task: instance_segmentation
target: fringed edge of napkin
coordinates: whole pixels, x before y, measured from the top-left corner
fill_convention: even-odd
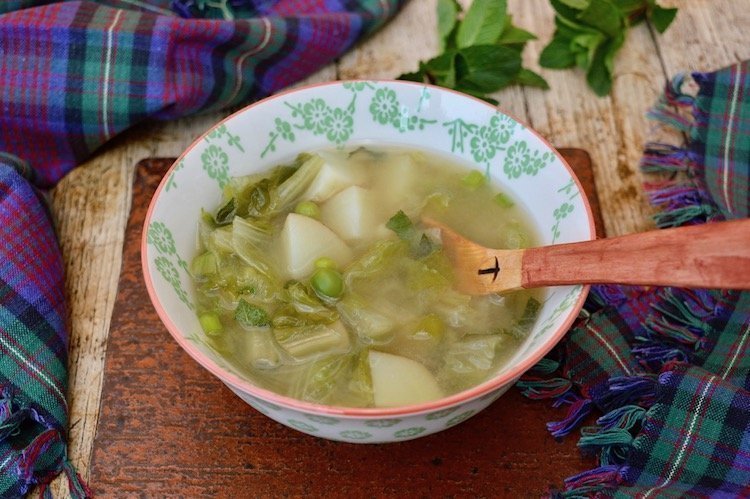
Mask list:
[[[93,497],[93,493],[79,474],[75,470],[67,455],[67,447],[65,437],[60,428],[47,422],[34,407],[15,397],[12,390],[8,385],[0,389],[0,444],[12,441],[18,435],[21,425],[35,424],[40,426],[39,432],[20,452],[12,472],[16,473],[22,487],[19,492],[25,496],[33,486],[37,486],[41,498],[53,499],[48,485],[61,473],[65,473],[68,482],[70,496],[75,499],[84,499]],[[46,470],[40,471],[39,465],[44,456],[53,461]]]
[[[731,311],[729,292],[667,288],[655,289],[634,288],[624,293],[618,286],[593,286],[578,326],[584,325],[595,314],[610,307],[617,307],[641,293],[647,294],[654,303],[645,324],[643,335],[632,339],[637,344],[631,351],[638,365],[637,375],[614,377],[607,380],[604,392],[591,393],[590,387],[576,385],[567,374],[564,348],[558,347],[516,383],[524,395],[532,399],[551,399],[554,407],[568,406],[567,414],[562,420],[548,423],[547,428],[554,437],[561,438],[578,428],[596,406],[606,413],[596,420],[596,425],[583,427],[578,445],[584,453],[598,453],[600,466],[565,479],[565,490],[550,490],[550,496],[567,499],[606,495],[622,484],[630,466],[626,464],[630,451],[642,445],[647,437],[642,430],[659,413],[665,410],[662,400],[661,386],[670,372],[704,353],[705,341],[714,333],[711,323],[725,319]],[[651,203],[660,209],[654,218],[658,228],[694,224],[723,219],[721,212],[712,199],[701,177],[702,169],[689,137],[683,147],[660,143],[647,143],[640,167],[646,173],[668,175],[669,179],[644,185]],[[706,114],[693,95],[683,92],[687,76],[679,75],[667,84],[664,94],[647,116],[689,136],[694,124],[704,122]]]

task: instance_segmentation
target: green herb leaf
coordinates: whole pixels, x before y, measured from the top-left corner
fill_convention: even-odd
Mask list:
[[[461,49],[456,60],[457,86],[485,93],[495,92],[513,82],[521,69],[521,56],[518,52],[506,47],[491,45],[477,45]]]
[[[599,30],[610,37],[616,37],[624,28],[623,24],[624,22],[621,11],[613,4],[608,0],[597,0],[592,2],[585,10],[578,15],[578,19],[584,23]]]
[[[499,39],[497,40],[497,44],[504,45],[511,45],[520,44],[522,48],[526,41],[534,40],[537,38],[534,34],[527,31],[512,24],[512,16],[508,15],[506,18],[506,24]]]
[[[420,83],[424,82],[425,75],[423,71],[420,71],[401,74],[398,78],[399,80],[408,81],[420,82]]]
[[[461,7],[456,0],[438,0],[437,5],[438,30],[439,44],[439,49],[442,53],[448,47],[452,47],[456,44],[453,39],[455,36],[454,30],[458,24],[457,15],[461,11]]]
[[[583,10],[587,8],[591,2],[591,0],[560,0],[560,2],[572,8],[576,9]],[[597,2],[592,2],[595,3]]]
[[[549,0],[556,13],[555,20],[556,30],[552,40],[543,50],[540,56],[540,64],[544,67],[556,69],[568,68],[576,65],[585,71],[588,84],[597,95],[603,96],[611,91],[615,56],[623,46],[629,26],[643,19],[644,15],[648,15],[657,30],[663,32],[674,19],[677,9],[666,9],[658,5],[655,0]],[[521,82],[523,77],[519,77],[517,81]]]
[[[459,25],[456,35],[456,43],[458,48],[464,48],[476,45],[485,44],[492,44],[496,42],[500,36],[504,25],[507,7],[507,0],[474,0],[471,5],[464,18]]]
[[[437,0],[438,35],[441,54],[425,62],[420,62],[418,71],[403,74],[397,79],[431,83],[463,92],[496,105],[496,100],[486,95],[510,84],[525,84],[545,88],[549,88],[542,78],[531,72],[525,72],[521,75],[521,53],[527,41],[535,39],[533,34],[512,24],[512,18],[507,13],[507,0],[474,0],[462,20],[458,20],[462,8],[457,0]]]
[[[461,92],[471,96],[480,99],[493,105],[498,105],[499,101],[489,96],[482,92],[479,92],[469,88],[464,88],[459,86],[459,87],[454,88]]]
[[[407,241],[411,241],[415,232],[414,226],[410,218],[400,209],[395,215],[390,218],[386,224],[386,228],[393,231],[401,240]]]
[[[550,2],[557,15],[572,20],[576,19],[582,9],[575,8],[570,6],[565,3],[565,0],[550,0]]]
[[[549,86],[546,80],[540,75],[532,71],[522,67],[515,80],[515,84],[516,83],[527,86],[535,87],[543,89],[549,89]]]
[[[554,69],[563,69],[573,67],[576,63],[575,55],[571,48],[571,44],[570,40],[565,39],[555,36],[551,42],[541,52],[539,62],[542,67]]]
[[[587,72],[587,81],[590,87],[599,96],[607,96],[611,90],[612,84],[612,75],[614,56],[619,49],[625,37],[618,40],[612,40],[599,47],[596,52]]]
[[[420,69],[425,73],[431,81],[441,86],[449,88],[454,88],[456,84],[456,72],[455,63],[456,53],[453,51],[448,51],[420,65]]]
[[[611,0],[623,14],[627,17],[633,15],[637,15],[638,11],[643,11],[644,7],[644,0]]]
[[[650,19],[658,32],[661,33],[665,32],[666,30],[675,18],[678,10],[677,8],[664,8],[655,4],[650,13]]]
[[[270,325],[270,318],[266,311],[260,307],[249,303],[243,299],[240,299],[234,315],[236,321],[241,325],[247,327],[264,327]]]

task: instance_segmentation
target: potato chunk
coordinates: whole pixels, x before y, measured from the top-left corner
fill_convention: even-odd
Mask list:
[[[301,279],[311,274],[314,269],[314,262],[321,257],[330,257],[341,269],[350,262],[353,256],[351,249],[332,231],[322,223],[309,217],[291,213],[287,217],[280,235],[280,242],[282,257],[282,267],[288,277],[295,279]]]
[[[444,395],[433,375],[421,364],[408,358],[381,352],[370,350],[369,357],[375,407],[392,407],[422,403],[437,399]]]
[[[366,179],[366,173],[361,165],[351,164],[347,164],[346,160],[340,158],[334,154],[321,154],[325,162],[321,167],[319,172],[308,189],[302,197],[305,200],[310,200],[319,203],[324,202],[334,195],[347,188],[356,185],[362,185]]]
[[[351,186],[333,196],[321,206],[321,221],[347,242],[358,241],[368,238],[387,236],[379,226],[384,224],[385,218],[378,206],[377,200],[372,192],[357,186]]]

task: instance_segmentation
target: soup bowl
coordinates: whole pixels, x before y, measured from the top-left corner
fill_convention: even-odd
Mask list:
[[[202,209],[213,212],[221,201],[221,190],[230,177],[260,172],[290,160],[302,152],[365,145],[399,146],[439,154],[469,168],[482,170],[527,208],[543,245],[593,239],[595,235],[591,210],[579,182],[566,162],[541,136],[517,120],[485,102],[453,91],[418,83],[394,81],[348,81],[323,84],[287,91],[253,104],[222,120],[198,139],[176,160],[156,191],[146,217],[142,240],[142,265],[148,293],[159,316],[177,343],[194,359],[254,409],[291,428],[326,439],[368,443],[401,441],[431,434],[464,422],[497,399],[561,339],[579,312],[588,290],[586,286],[564,286],[545,289],[537,320],[516,354],[489,379],[471,388],[431,402],[392,408],[352,408],[320,405],[283,396],[258,386],[202,342],[188,262],[195,256],[198,224]]]

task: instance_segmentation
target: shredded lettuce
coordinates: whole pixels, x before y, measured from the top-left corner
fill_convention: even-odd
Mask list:
[[[277,195],[273,208],[273,213],[278,213],[291,210],[297,203],[316,177],[324,163],[323,159],[318,155],[312,155],[307,158],[295,172],[278,187],[276,195]]]
[[[281,363],[282,359],[274,340],[272,331],[267,327],[260,327],[247,330],[241,332],[241,338],[243,343],[242,348],[245,360],[250,366],[259,369],[272,369],[278,367]]]
[[[344,326],[339,321],[331,324],[321,324],[298,327],[284,328],[274,328],[273,332],[278,343],[294,361],[305,361],[321,355],[335,353],[339,354],[348,352],[350,345],[350,339]]]
[[[497,335],[472,335],[454,343],[447,350],[445,356],[445,366],[453,372],[462,374],[475,373],[478,371],[487,371],[493,366],[493,362],[496,354],[496,350],[503,340],[503,336]]]
[[[341,300],[337,304],[337,309],[343,322],[356,332],[360,339],[367,344],[386,342],[392,338],[395,324],[392,320],[367,305],[365,300],[353,293],[349,293]]]

